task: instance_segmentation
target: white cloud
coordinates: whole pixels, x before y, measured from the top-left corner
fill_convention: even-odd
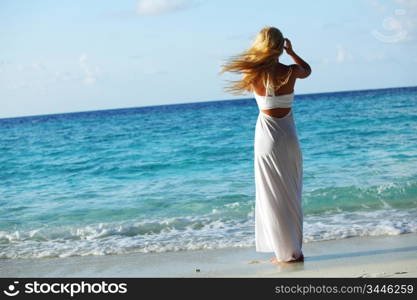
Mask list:
[[[385,52],[373,52],[363,56],[365,60],[365,61],[370,62],[376,61],[380,61],[386,59],[386,55]]]
[[[43,70],[44,70],[45,66],[44,68],[44,65],[38,62],[33,62],[31,66],[33,70],[38,70],[36,71]]]
[[[334,56],[322,58],[321,62],[327,64],[332,63],[344,63],[348,61],[353,61],[353,55],[343,46],[339,44],[339,45],[336,46],[336,51],[334,55]]]
[[[100,69],[92,64],[86,54],[81,54],[77,60],[62,58],[61,64],[55,62],[29,61],[10,62],[5,60],[0,60],[0,90],[12,90],[28,88],[38,92],[46,91],[51,87],[57,87],[64,83],[70,84],[75,83],[82,83],[88,85],[96,83],[97,79],[101,74]]]
[[[340,63],[345,61],[347,56],[347,52],[346,51],[343,47],[339,45],[337,48],[336,61]]]
[[[137,4],[137,10],[136,10],[139,15],[158,15],[187,8],[191,5],[190,0],[139,0]]]
[[[394,0],[394,2],[396,2],[400,4],[405,5],[411,8],[417,8],[417,0]]]
[[[166,67],[163,67],[160,61],[151,57],[147,56],[137,56],[133,57],[130,57],[134,59],[134,69],[139,73],[137,74],[146,75],[164,75],[169,73]]]
[[[99,72],[98,66],[94,68],[90,66],[88,62],[87,63],[88,58],[86,54],[81,54],[81,57],[80,55],[79,60],[80,66],[83,72],[83,82],[86,84],[94,84],[96,81],[96,77]]]
[[[385,5],[381,4],[379,0],[368,0],[368,1],[370,4],[374,9],[375,10],[380,13],[386,13],[387,9]]]

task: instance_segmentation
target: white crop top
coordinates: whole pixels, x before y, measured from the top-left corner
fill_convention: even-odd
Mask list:
[[[266,92],[265,96],[258,95],[254,90],[254,95],[258,106],[261,110],[265,109],[282,108],[291,108],[294,97],[294,92],[289,94],[278,95],[274,95],[275,93],[274,89],[269,87],[269,81],[267,78]],[[285,80],[281,82],[281,86],[287,83],[290,76],[292,72],[291,66]]]

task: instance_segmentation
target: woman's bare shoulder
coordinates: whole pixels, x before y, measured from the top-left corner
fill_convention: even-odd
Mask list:
[[[297,78],[304,78],[308,77],[311,73],[311,69],[306,69],[301,66],[302,65],[296,64],[291,64],[290,66],[292,70],[292,74]]]
[[[291,65],[279,64],[273,71],[274,76],[278,76],[276,77],[281,78],[289,75],[289,74],[292,70],[290,69],[292,69]]]

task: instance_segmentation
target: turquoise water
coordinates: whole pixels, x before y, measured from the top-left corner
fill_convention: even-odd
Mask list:
[[[253,167],[253,152],[254,132],[258,111],[255,100],[251,99],[220,101],[18,118],[0,119],[0,258],[41,257],[183,250],[254,246],[254,216],[255,194]],[[303,205],[304,209],[304,242],[371,235],[394,235],[417,231],[417,87],[303,95],[296,95],[293,110],[304,161]]]

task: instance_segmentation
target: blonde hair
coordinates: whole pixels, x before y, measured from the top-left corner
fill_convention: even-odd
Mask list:
[[[243,79],[234,81],[228,80],[231,84],[225,88],[225,90],[234,94],[241,94],[242,92],[252,90],[252,84],[256,79],[261,78],[264,85],[270,76],[270,71],[277,62],[277,58],[283,53],[284,45],[284,37],[280,30],[274,27],[266,26],[260,30],[250,48],[239,55],[233,56],[223,65],[220,73],[228,72],[243,73]],[[269,82],[272,87],[277,87],[283,84],[278,78],[272,77]]]

